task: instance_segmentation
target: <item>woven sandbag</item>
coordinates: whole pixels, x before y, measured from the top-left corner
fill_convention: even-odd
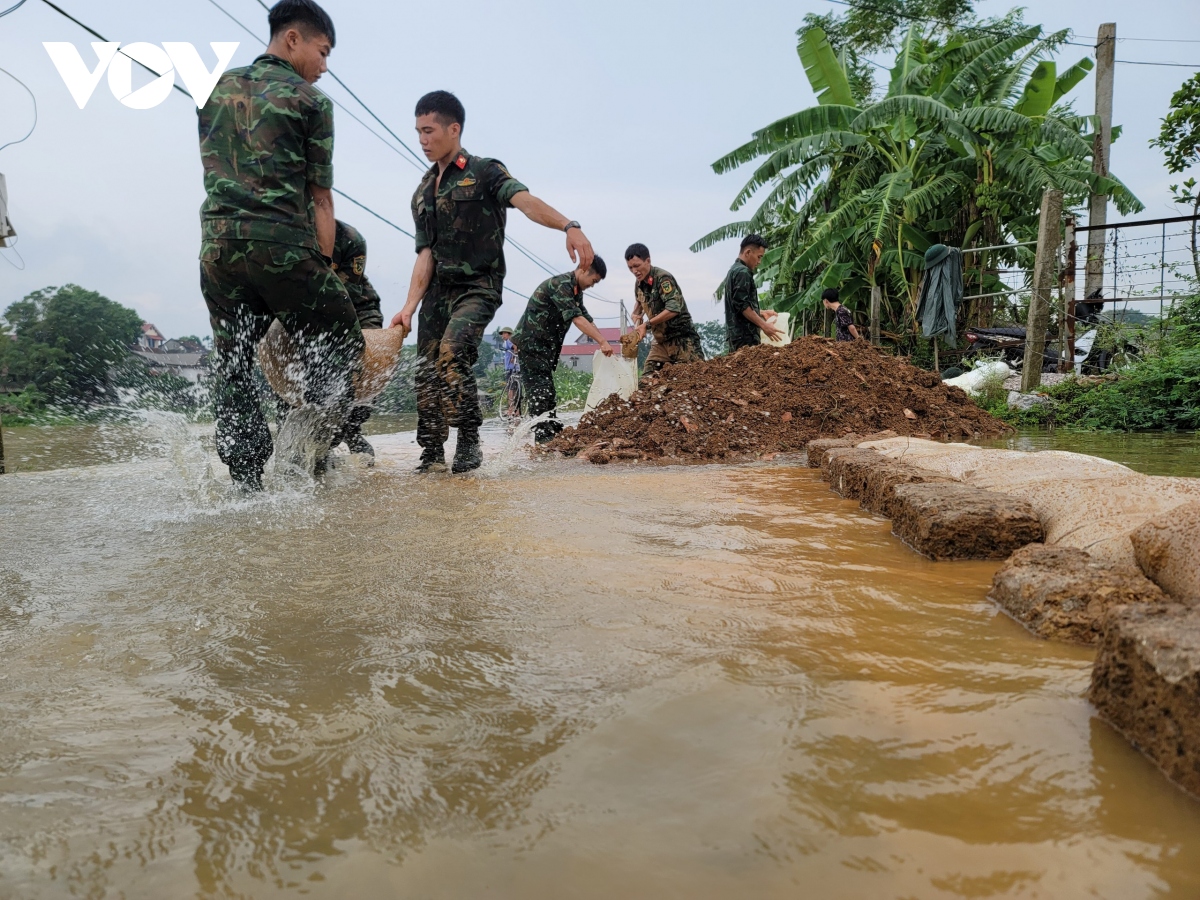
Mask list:
[[[272,389],[286,402],[295,407],[302,405],[304,392],[304,372],[296,343],[276,319],[258,347],[259,360],[265,376]],[[407,332],[399,328],[385,329],[363,329],[364,345],[363,369],[355,383],[355,398],[357,403],[365,405],[381,393],[391,379],[399,360],[401,346]]]

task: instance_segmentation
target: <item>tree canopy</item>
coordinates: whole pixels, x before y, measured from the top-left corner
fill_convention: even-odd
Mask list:
[[[41,393],[58,402],[93,402],[109,399],[109,370],[124,358],[140,333],[142,318],[138,313],[97,293],[72,284],[61,287],[48,287],[31,293],[5,310],[4,317],[15,339],[0,342],[0,369],[12,383],[35,385]]]
[[[1007,245],[1004,250],[975,258],[974,294],[1001,289],[999,265],[1029,265],[1033,254],[1016,246],[1034,238],[1041,194],[1048,185],[1064,190],[1068,206],[1081,204],[1092,190],[1110,195],[1121,212],[1137,211],[1142,205],[1115,176],[1101,177],[1091,171],[1094,117],[1077,115],[1065,98],[1093,67],[1086,57],[1060,72],[1053,55],[1068,37],[1065,32],[1046,35],[1039,26],[1025,26],[1016,15],[981,23],[969,15],[969,4],[947,0],[884,3],[891,15],[873,23],[856,9],[835,23],[834,39],[819,25],[801,31],[797,51],[818,103],[756,131],[750,140],[712,164],[718,174],[753,163],[757,166],[731,206],[735,212],[759,196],[759,205],[750,217],[715,230],[692,245],[695,252],[724,239],[755,231],[765,234],[771,247],[758,273],[776,309],[817,310],[822,289],[837,286],[851,308],[864,306],[873,285],[883,288],[885,327],[901,333],[913,327],[923,252],[935,242],[964,247]],[[882,85],[858,69],[867,51],[890,47],[895,56]],[[924,3],[930,16],[910,12]]]

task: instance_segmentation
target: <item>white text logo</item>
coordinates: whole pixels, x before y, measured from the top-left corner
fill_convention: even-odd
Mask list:
[[[150,109],[162,103],[173,89],[176,70],[199,109],[204,106],[239,46],[239,42],[213,42],[209,45],[217,56],[216,66],[210,71],[192,44],[185,42],[165,42],[160,46],[144,42],[137,42],[121,47],[119,42],[91,42],[98,61],[94,69],[89,69],[75,45],[69,42],[44,42],[44,46],[79,108],[84,109],[107,69],[110,90],[121,103],[133,109]],[[132,72],[134,60],[159,75],[154,80],[136,90],[132,86]]]

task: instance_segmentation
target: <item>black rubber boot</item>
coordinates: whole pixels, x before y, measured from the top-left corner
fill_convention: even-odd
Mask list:
[[[429,472],[436,467],[446,467],[444,448],[425,448],[422,453],[419,464],[414,471],[419,474],[424,474]]]
[[[253,467],[230,467],[230,474],[233,484],[244,493],[258,493],[264,490],[262,479],[262,469]]]
[[[483,457],[478,432],[466,433],[460,430],[458,437],[452,468],[453,474],[460,474],[477,469],[482,465]]]
[[[361,454],[369,457],[368,461],[368,465],[374,465],[375,452],[372,446],[363,436],[360,431],[346,437],[346,444],[348,449],[351,454]]]

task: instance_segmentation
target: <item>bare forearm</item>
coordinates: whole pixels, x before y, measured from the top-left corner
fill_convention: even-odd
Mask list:
[[[858,331],[855,325],[851,324],[849,327],[849,330],[854,339],[857,340],[861,339]]]
[[[336,224],[332,191],[310,183],[309,189],[313,199],[315,216],[315,223],[318,245],[322,254],[326,257],[332,257],[336,236]]]
[[[432,281],[434,269],[434,262],[431,251],[427,248],[420,251],[414,264],[405,305],[406,310],[411,311],[415,309],[427,292]]]
[[[602,335],[598,328],[591,322],[582,316],[578,316],[573,319],[573,324],[585,335],[599,343],[606,340]]]
[[[512,198],[513,206],[517,208],[530,220],[545,227],[561,231],[570,220],[539,198],[528,192],[521,192]]]
[[[662,324],[677,316],[677,313],[673,311],[664,309],[664,310],[647,321],[647,325],[651,327],[657,325]]]
[[[742,316],[759,328],[764,330],[769,324],[765,318],[757,311],[752,308],[748,307],[742,311]]]

